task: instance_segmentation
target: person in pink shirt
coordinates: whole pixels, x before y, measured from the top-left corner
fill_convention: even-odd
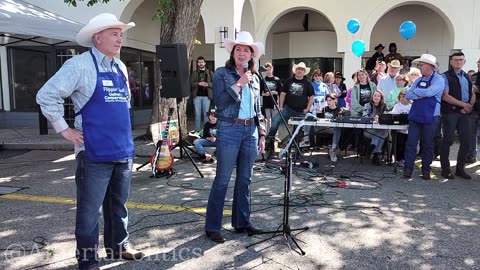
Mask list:
[[[351,108],[351,95],[353,88],[354,85],[358,83],[357,76],[357,72],[353,73],[351,77],[353,81],[353,85],[348,90],[347,88],[347,93],[345,99],[347,106],[347,110],[350,110]]]

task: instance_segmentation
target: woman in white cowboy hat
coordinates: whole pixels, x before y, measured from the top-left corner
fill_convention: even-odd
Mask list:
[[[108,257],[135,260],[140,259],[145,255],[128,247],[128,214],[125,205],[128,198],[131,176],[132,160],[134,156],[134,150],[129,113],[129,90],[127,80],[127,70],[124,64],[114,56],[120,52],[123,42],[123,32],[136,25],[132,22],[127,24],[119,21],[113,14],[104,13],[93,18],[77,33],[76,41],[81,45],[92,48],[88,51],[67,61],[60,69],[38,92],[37,101],[43,113],[52,124],[55,130],[74,144],[77,162],[76,178],[77,188],[76,226],[75,233],[77,244],[76,251],[79,269],[98,269],[97,252],[99,233],[98,225],[100,216],[99,210],[103,205],[104,225],[104,243]],[[72,98],[76,115],[74,128],[69,128],[63,116],[63,102],[68,96]]]
[[[259,42],[254,42],[250,32],[239,32],[236,40],[226,39],[225,44],[230,57],[225,66],[217,69],[214,75],[213,86],[213,95],[216,106],[215,116],[217,120],[217,135],[216,139],[217,165],[216,174],[209,197],[206,217],[205,230],[208,237],[213,241],[221,243],[226,240],[220,232],[222,225],[224,203],[227,189],[234,168],[236,167],[236,175],[232,211],[232,218],[231,222],[237,233],[260,231],[251,224],[248,198],[249,194],[249,187],[253,165],[258,152],[264,152],[265,142],[265,126],[260,107],[260,89],[259,78],[254,73],[254,61],[258,60],[264,52],[264,45]]]

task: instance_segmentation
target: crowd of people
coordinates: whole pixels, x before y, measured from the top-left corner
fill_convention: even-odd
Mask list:
[[[348,89],[343,74],[336,72],[323,73],[317,67],[309,77],[311,69],[303,61],[292,66],[293,76],[283,82],[274,75],[274,65],[266,63],[266,77],[264,83],[258,76],[255,64],[264,52],[264,44],[254,41],[249,32],[239,32],[235,40],[226,38],[225,47],[229,55],[228,61],[214,73],[205,67],[205,58],[197,58],[197,69],[192,74],[192,94],[196,110],[195,128],[200,130],[202,117],[204,124],[204,136],[195,142],[200,156],[207,161],[213,159],[202,147],[215,145],[217,156],[216,173],[209,196],[204,230],[210,240],[220,243],[226,241],[221,232],[225,199],[229,183],[235,170],[231,224],[237,233],[254,233],[262,231],[250,220],[249,192],[253,165],[258,154],[265,151],[267,136],[269,142],[274,142],[283,117],[286,121],[292,116],[304,117],[308,112],[326,118],[334,118],[347,112],[357,117],[371,117],[376,122],[383,113],[409,113],[409,129],[400,136],[397,159],[404,167],[403,176],[411,177],[419,143],[422,162],[422,177],[430,180],[430,166],[435,155],[439,152],[443,176],[452,179],[457,176],[467,179],[472,177],[465,172],[465,163],[476,162],[479,106],[477,98],[480,81],[480,74],[462,71],[466,60],[462,52],[451,54],[449,70],[441,74],[435,56],[426,53],[413,61],[418,66],[406,69],[394,43],[389,45],[389,54],[383,55],[383,45],[376,46],[376,53],[367,64],[367,69],[360,69],[352,74],[353,84]],[[77,35],[76,41],[90,50],[67,61],[53,77],[37,93],[37,103],[56,131],[74,144],[77,163],[75,178],[77,187],[76,228],[76,255],[80,269],[98,269],[99,220],[102,208],[104,219],[104,245],[108,256],[115,259],[139,260],[145,255],[129,246],[127,199],[130,188],[134,150],[129,111],[131,96],[127,66],[117,58],[123,43],[123,32],[134,26],[133,22],[127,24],[119,21],[113,14],[105,13],[94,17]],[[360,135],[370,142],[368,152],[373,154],[372,163],[380,165],[379,154],[388,135],[387,130],[363,130]],[[64,118],[63,99],[71,97],[76,110],[75,128],[69,127]],[[342,129],[336,128],[329,131],[333,137],[329,153],[330,159],[336,163]],[[449,155],[455,132],[459,135],[460,143],[454,176],[450,169]],[[306,128],[302,146],[309,146],[310,129]],[[477,63],[480,70],[480,58]]]
[[[359,69],[352,76],[352,86],[347,89],[345,79],[341,73],[328,72],[323,75],[319,68],[313,71],[311,77],[312,91],[307,78],[310,68],[302,62],[293,66],[293,77],[286,80],[280,92],[278,106],[281,113],[273,118],[271,127],[268,131],[267,148],[271,146],[281,120],[280,114],[286,121],[291,117],[303,117],[310,112],[321,118],[333,118],[348,111],[350,116],[369,117],[376,123],[382,114],[408,114],[409,122],[408,131],[400,131],[396,142],[397,152],[395,159],[398,165],[404,168],[404,177],[411,177],[416,156],[420,156],[422,160],[422,178],[430,179],[431,164],[434,158],[440,158],[443,177],[452,179],[456,176],[466,179],[472,178],[465,170],[465,164],[477,162],[477,146],[479,105],[477,99],[479,93],[480,79],[479,73],[462,71],[466,61],[465,56],[462,52],[455,52],[450,56],[449,69],[441,73],[435,56],[427,53],[412,61],[413,66],[406,68],[402,63],[402,56],[396,52],[396,45],[392,43],[388,54],[383,56],[381,43],[376,48],[377,52],[367,62],[367,66],[374,61],[374,66],[371,70]],[[360,145],[371,145],[361,154],[371,156],[373,164],[380,165],[381,161],[379,157],[385,141],[390,134],[387,130],[374,129],[359,131],[346,130],[340,131],[336,128],[327,132],[333,134],[329,154],[331,161],[336,162],[340,133],[350,135],[360,136]],[[457,133],[460,141],[454,175],[450,170],[450,148]],[[300,147],[309,147],[312,127],[304,126],[304,138],[300,143]],[[477,62],[480,71],[480,58]],[[333,114],[327,111],[336,110]]]
[[[351,116],[370,117],[376,123],[382,114],[408,114],[411,124],[408,131],[401,131],[397,141],[397,152],[395,160],[399,166],[404,167],[405,177],[412,176],[414,157],[421,156],[424,161],[422,167],[422,177],[429,180],[431,159],[440,158],[442,166],[442,176],[451,179],[455,178],[450,169],[449,156],[454,134],[459,134],[460,143],[455,174],[463,178],[470,178],[464,168],[466,163],[474,163],[477,158],[477,138],[479,107],[476,97],[478,93],[479,79],[478,72],[462,70],[466,60],[463,53],[457,52],[450,56],[449,69],[441,73],[435,56],[427,53],[409,63],[398,51],[395,43],[390,43],[387,54],[383,53],[385,46],[377,44],[374,55],[368,59],[364,68],[358,70],[351,76],[352,82],[348,83],[341,72],[323,72],[316,67],[310,75],[311,67],[307,67],[304,62],[294,64],[292,70],[293,76],[282,81],[274,75],[273,63],[267,62],[264,66],[266,70],[265,81],[260,83],[260,93],[262,97],[262,110],[267,134],[266,149],[272,149],[274,141],[279,141],[278,129],[284,119],[288,121],[292,117],[303,117],[308,113],[316,114],[318,117],[329,118],[335,117],[348,111]],[[320,133],[329,133],[333,136],[329,152],[330,161],[336,162],[340,141],[351,149],[355,149],[356,144],[368,145],[361,154],[371,157],[373,165],[381,165],[380,154],[384,149],[384,142],[391,136],[389,131],[375,129],[359,131],[335,129],[323,129]],[[310,139],[315,132],[310,126],[304,126],[304,138],[300,142],[300,147],[310,147]],[[432,120],[417,119],[417,114],[433,116]],[[431,110],[427,111],[423,103],[428,99]],[[351,139],[352,135],[360,137],[360,142]],[[418,151],[416,141],[420,141],[420,150]],[[413,107],[415,113],[409,113]],[[191,84],[197,86],[198,81]],[[480,58],[478,64],[480,70]]]

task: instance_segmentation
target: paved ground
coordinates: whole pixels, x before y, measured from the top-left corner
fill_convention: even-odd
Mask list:
[[[319,167],[310,169],[299,166],[294,168],[289,221],[293,228],[308,226],[308,231],[292,233],[306,254],[302,256],[288,248],[282,235],[247,249],[246,246],[269,237],[265,235],[250,237],[233,233],[229,221],[233,182],[229,190],[223,231],[228,241],[223,244],[215,244],[205,238],[203,231],[205,206],[215,173],[215,164],[198,164],[205,178],[200,178],[187,158],[175,162],[176,175],[170,179],[149,177],[149,166],[134,172],[129,206],[131,242],[133,246],[146,252],[147,256],[143,261],[134,262],[101,260],[102,269],[480,269],[480,238],[479,162],[468,166],[468,172],[475,176],[473,180],[456,179],[449,181],[436,177],[430,181],[421,180],[416,170],[413,180],[402,179],[389,165],[373,166],[352,156],[341,158],[337,164],[329,162],[323,149],[306,158],[319,163]],[[75,198],[74,175],[75,162],[71,151],[59,150],[5,150],[0,152],[0,185],[27,188],[15,193],[0,196],[0,269],[75,269],[74,251],[75,243],[74,236]],[[274,231],[281,224],[284,177],[276,167],[257,162],[252,183],[252,220],[258,227]],[[11,149],[15,138],[29,137],[39,145],[43,143],[56,146],[63,143],[56,134],[50,139],[28,135],[28,131],[2,130],[0,136]],[[153,151],[153,146],[137,141],[137,154],[146,155]],[[334,187],[337,180],[344,180],[348,185],[344,188]],[[134,168],[144,162],[146,157],[135,158]],[[439,162],[435,161],[434,173],[439,174]]]

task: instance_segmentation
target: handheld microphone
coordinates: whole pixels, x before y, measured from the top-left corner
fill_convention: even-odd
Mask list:
[[[243,68],[244,68],[244,72],[247,72],[248,70],[248,62],[246,62],[242,64]],[[249,81],[249,86],[252,82],[253,81]]]
[[[248,70],[248,62],[246,62],[242,64],[243,68],[244,68],[244,72],[247,72]]]

